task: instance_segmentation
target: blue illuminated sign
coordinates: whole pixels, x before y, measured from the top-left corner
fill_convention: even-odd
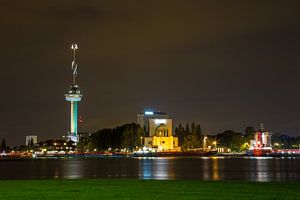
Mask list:
[[[146,110],[145,115],[153,115],[153,112],[151,111],[147,111]]]

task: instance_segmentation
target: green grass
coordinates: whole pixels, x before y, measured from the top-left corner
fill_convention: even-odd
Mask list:
[[[261,183],[251,182],[219,181],[215,182],[211,181],[185,180],[165,181],[143,180],[128,180],[124,179],[100,180],[93,180],[4,180],[0,181],[0,200],[19,199],[26,200],[39,199],[43,200],[52,199],[85,199],[89,200],[96,199],[125,199],[154,200],[197,199],[225,199],[232,200],[236,199],[267,200],[280,199],[284,200],[295,199],[300,199],[300,182],[281,182]]]

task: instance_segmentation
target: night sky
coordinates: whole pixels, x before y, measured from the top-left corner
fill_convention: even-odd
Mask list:
[[[3,0],[0,7],[1,43],[0,56],[1,60],[0,83],[1,94],[0,105],[0,139],[5,138],[9,145],[25,143],[25,135],[38,135],[40,141],[49,138],[60,138],[69,128],[69,103],[64,100],[64,95],[71,83],[71,69],[72,53],[69,46],[76,41],[78,47],[79,86],[84,96],[79,105],[79,112],[83,117],[82,131],[95,131],[102,128],[111,127],[135,121],[137,113],[147,109],[167,112],[174,120],[175,124],[195,121],[201,124],[204,133],[213,134],[229,129],[244,132],[245,127],[249,125],[256,127],[263,121],[266,128],[272,131],[298,136],[300,131],[300,1],[232,1],[228,0],[186,1],[56,1],[23,1]]]

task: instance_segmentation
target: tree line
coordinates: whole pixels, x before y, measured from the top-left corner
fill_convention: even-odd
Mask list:
[[[178,146],[182,146],[181,147],[183,150],[199,148],[203,145],[203,136],[200,124],[195,124],[197,123],[193,122],[190,127],[189,123],[186,124],[185,127],[180,123],[175,129],[175,136],[178,137]]]
[[[176,127],[174,136],[178,137],[178,144],[183,150],[199,148],[203,148],[204,137],[206,137],[206,147],[211,146],[212,148],[217,147],[222,147],[229,148],[233,151],[238,152],[247,150],[250,146],[250,140],[254,140],[255,129],[249,125],[246,129],[244,133],[227,130],[223,132],[212,135],[203,135],[200,124],[194,122],[190,124],[188,123],[184,125],[180,124]],[[127,124],[114,128],[110,128],[99,130],[87,136],[81,138],[77,146],[80,151],[84,151],[88,150],[92,152],[95,148],[98,151],[105,151],[109,149],[115,150],[122,149],[132,150],[138,147],[142,146],[142,140],[145,136],[145,130],[136,123],[130,123],[132,124]],[[271,142],[274,149],[300,149],[300,136],[296,137],[275,133],[277,134],[272,134]],[[7,152],[11,149],[6,144],[5,138],[4,140],[3,138],[0,147],[0,153],[4,151]],[[19,149],[27,150],[34,148],[33,140],[30,140],[27,145],[22,145]]]
[[[142,145],[141,142],[142,142],[141,137],[145,137],[145,133],[143,129],[139,125],[135,123],[130,123],[132,124],[126,124],[120,127],[103,129],[91,134],[90,136],[85,137],[81,138],[79,143],[78,144],[78,148],[82,151],[97,149],[99,151],[104,151],[110,149],[116,150],[117,149],[125,148],[129,150],[131,150]]]
[[[249,148],[249,140],[254,139],[254,135],[255,131],[254,128],[250,126],[245,129],[245,135],[239,132],[235,132],[231,130],[227,130],[223,132],[212,135],[203,135],[200,124],[193,122],[190,126],[188,122],[185,127],[180,123],[175,129],[175,134],[178,138],[179,142],[179,145],[183,150],[199,148],[206,148],[210,146],[211,148],[220,147],[230,148],[233,151],[244,151]],[[205,140],[206,144],[203,144]]]
[[[256,131],[252,126],[247,126],[244,133],[236,132],[232,130],[228,130],[212,135],[205,135],[206,139],[206,147],[211,146],[212,148],[217,147],[229,148],[233,151],[238,152],[244,151],[250,148],[250,140],[254,140],[254,136]],[[184,126],[180,123],[175,129],[175,134],[178,138],[179,142],[179,146],[184,150],[188,149],[203,148],[204,136],[202,133],[200,124],[197,124],[193,122],[190,127],[188,123]],[[271,142],[274,149],[300,149],[300,136],[294,137],[287,135],[277,133],[271,135]]]

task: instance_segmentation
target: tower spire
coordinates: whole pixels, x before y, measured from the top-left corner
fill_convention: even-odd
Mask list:
[[[77,85],[76,84],[76,77],[78,72],[77,70],[76,55],[76,51],[78,48],[77,44],[73,44],[72,43],[71,48],[73,51],[73,57],[72,66],[71,70],[72,68],[73,82],[73,86]]]

